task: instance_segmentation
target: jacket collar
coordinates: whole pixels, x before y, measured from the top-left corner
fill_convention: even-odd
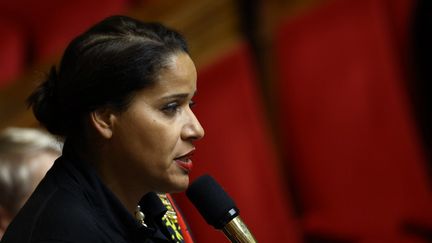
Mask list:
[[[155,238],[161,240],[168,240],[158,228],[156,224],[149,223],[147,227],[142,225],[135,219],[114,194],[102,181],[93,166],[89,163],[79,158],[69,145],[66,142],[63,149],[63,154],[60,158],[57,163],[61,162],[66,169],[83,192],[90,206],[94,207],[94,216],[97,220],[102,230],[110,228],[127,238],[135,241],[144,238]],[[139,203],[142,210],[146,215],[146,221],[153,222],[159,222],[167,210],[162,204],[162,207],[154,201],[144,198]]]

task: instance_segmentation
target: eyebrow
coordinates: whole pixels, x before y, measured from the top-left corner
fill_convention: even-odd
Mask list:
[[[162,98],[163,100],[176,99],[184,99],[188,97],[189,95],[189,93],[181,93],[177,94],[174,94],[163,97]],[[196,96],[197,91],[195,91],[192,96],[192,98],[195,94]]]

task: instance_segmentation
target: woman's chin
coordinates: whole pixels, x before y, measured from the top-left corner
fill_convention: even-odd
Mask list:
[[[185,191],[188,188],[189,184],[189,178],[186,174],[186,176],[181,176],[181,178],[176,178],[172,180],[169,181],[171,182],[164,184],[166,185],[162,187],[157,190],[158,192],[163,193],[176,193]]]
[[[173,184],[173,188],[172,192],[182,192],[186,190],[188,188],[189,184],[189,177],[187,176],[183,176]]]

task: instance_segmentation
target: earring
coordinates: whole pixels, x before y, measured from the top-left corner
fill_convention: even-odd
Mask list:
[[[144,214],[141,210],[140,206],[139,205],[136,207],[135,214],[135,218],[139,223],[145,227],[147,227],[147,225],[145,223],[144,218],[145,220],[145,216]]]

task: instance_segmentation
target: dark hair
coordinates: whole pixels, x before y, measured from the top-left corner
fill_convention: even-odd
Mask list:
[[[179,52],[188,53],[187,45],[183,37],[178,33],[158,23],[144,23],[129,17],[121,16],[113,16],[105,19],[74,39],[65,50],[58,72],[53,65],[47,79],[28,97],[27,101],[38,121],[52,133],[66,138],[80,130],[82,118],[87,114],[101,107],[110,106],[120,111],[126,110],[136,91],[151,86],[156,80],[156,76],[161,69],[167,66],[168,58],[173,54]]]

